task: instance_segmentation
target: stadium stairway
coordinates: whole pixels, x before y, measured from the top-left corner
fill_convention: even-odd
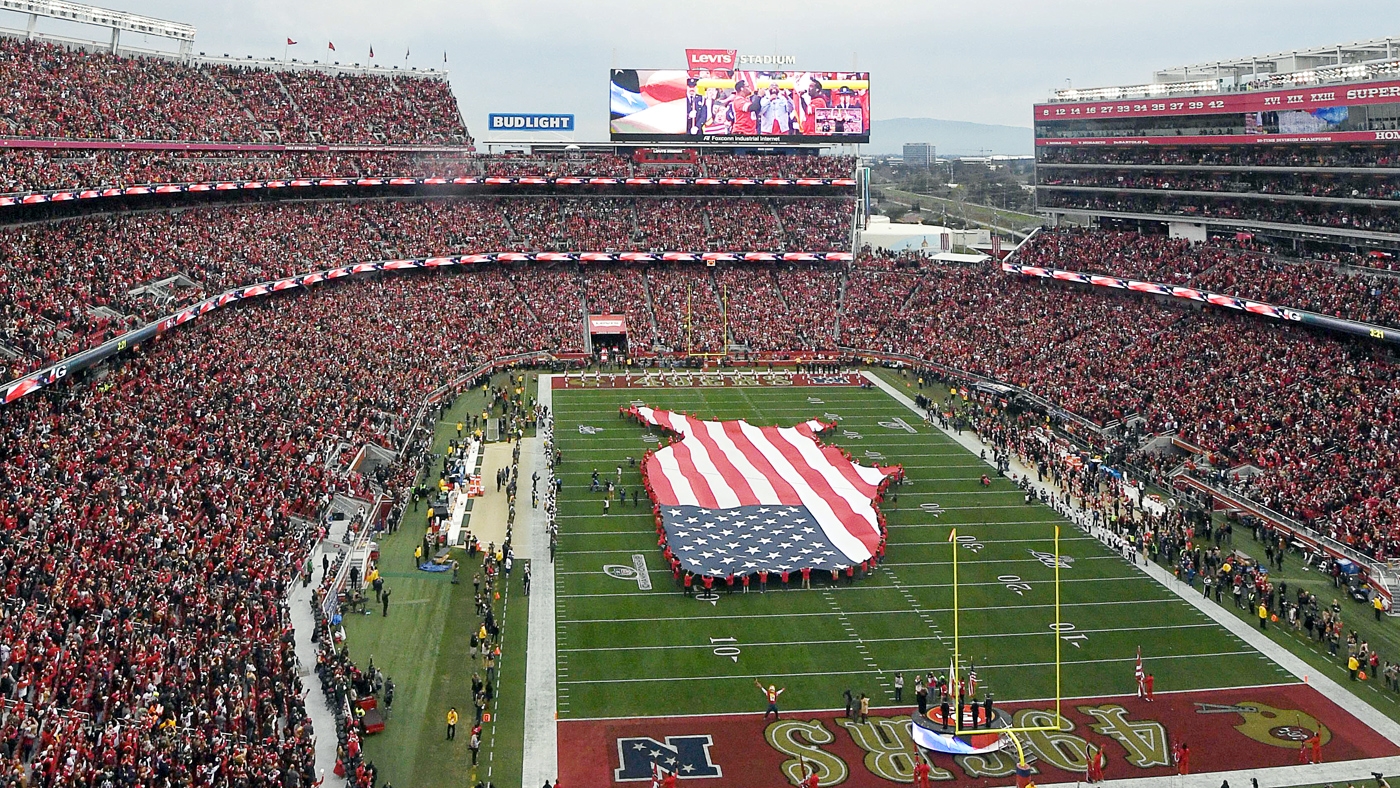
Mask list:
[[[346,785],[345,779],[334,775],[337,744],[336,717],[328,705],[315,670],[317,662],[317,645],[312,636],[315,625],[311,603],[312,592],[316,585],[306,586],[294,580],[287,600],[294,631],[298,671],[304,690],[306,711],[311,720],[315,737],[316,774],[324,779],[323,788],[340,788]],[[323,554],[329,554],[333,560],[340,553],[329,539],[316,544],[309,557],[314,573],[319,573]]]
[[[1145,566],[1134,564],[1135,568],[1146,573],[1163,586],[1274,662],[1299,680],[1308,684],[1360,721],[1391,741],[1400,741],[1400,723],[1386,716],[1326,675],[1306,663],[1217,604],[1205,599],[1191,587],[1180,582],[1167,570],[1150,561]],[[1138,788],[1218,788],[1224,780],[1233,785],[1249,785],[1251,777],[1259,779],[1261,785],[1294,785],[1368,779],[1377,771],[1393,774],[1400,770],[1400,757],[1221,772],[1217,771],[1192,775],[1108,780],[1105,785]],[[976,456],[995,457],[993,447],[983,443],[971,430],[960,434],[953,430],[943,430],[947,436]],[[865,378],[923,419],[930,414],[916,406],[913,400],[874,373],[864,372]],[[1011,471],[1030,478],[1035,473],[1011,457]],[[1058,497],[1061,491],[1044,482],[1038,482],[1034,485]],[[1070,788],[1071,782],[1039,786],[1043,788]],[[992,460],[988,465],[995,474],[995,464]]]

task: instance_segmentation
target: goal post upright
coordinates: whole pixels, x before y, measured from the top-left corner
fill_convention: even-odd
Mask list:
[[[1055,645],[1055,725],[1027,726],[1011,726],[994,729],[999,733],[1009,734],[1019,753],[1022,745],[1014,734],[1040,732],[1062,732],[1065,721],[1062,714],[1062,652],[1061,635],[1063,624],[1061,619],[1060,554],[1060,524],[1053,525],[1053,566],[1054,622],[1051,627]],[[954,675],[950,677],[950,683],[962,684],[958,674],[961,670],[959,579],[958,572],[958,548],[961,543],[958,539],[956,526],[948,537],[952,548],[953,623],[953,665]],[[962,726],[962,721],[960,713],[953,721],[953,735],[976,731],[966,731]]]

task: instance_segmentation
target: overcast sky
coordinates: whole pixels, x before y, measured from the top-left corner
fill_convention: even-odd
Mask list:
[[[410,66],[441,67],[445,51],[455,91],[474,136],[483,139],[487,112],[568,112],[577,115],[578,140],[606,139],[608,68],[683,68],[685,47],[738,49],[742,53],[794,55],[801,70],[870,70],[873,118],[922,117],[1029,126],[1031,105],[1070,79],[1076,88],[1147,81],[1156,68],[1400,34],[1397,0],[1169,0],[805,0],[797,2],[654,0],[296,0],[128,0],[100,5],[196,25],[196,52],[281,58],[286,37],[298,40],[291,57],[365,63],[371,45],[379,65],[402,65],[408,49]],[[22,28],[24,17],[0,12],[0,25]],[[39,29],[71,33],[50,20]],[[137,36],[127,36],[123,43],[142,46]]]

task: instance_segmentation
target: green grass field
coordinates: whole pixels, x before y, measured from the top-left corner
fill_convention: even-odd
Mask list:
[[[555,390],[556,437],[563,454],[559,552],[556,567],[560,719],[755,711],[763,706],[754,678],[786,687],[785,709],[839,708],[843,688],[869,694],[875,706],[893,704],[892,677],[902,672],[911,698],[915,671],[944,671],[953,651],[953,594],[949,532],[956,525],[959,535],[959,594],[963,663],[975,662],[983,685],[1001,700],[1055,697],[1054,569],[1031,552],[1051,553],[1055,526],[1061,526],[1061,554],[1074,560],[1061,574],[1063,674],[1060,693],[1063,697],[1132,693],[1134,652],[1139,645],[1159,691],[1292,682],[1278,667],[1047,508],[1024,503],[1021,493],[1003,478],[984,489],[978,481],[988,466],[940,432],[921,426],[910,411],[881,391],[844,387]],[[625,461],[655,444],[652,431],[618,417],[618,407],[636,399],[699,417],[788,425],[829,413],[840,416],[840,428],[826,438],[864,462],[902,463],[909,479],[883,507],[890,526],[887,559],[873,577],[850,584],[781,591],[772,580],[767,594],[722,594],[714,604],[688,597],[675,587],[658,548],[647,502],[602,516],[601,496],[587,492],[592,469],[609,478],[624,465],[623,487],[637,489],[640,475]],[[629,565],[641,554],[650,570],[652,590],[604,574],[604,565]],[[896,416],[916,426],[917,435],[880,425]],[[602,429],[581,435],[579,424]]]
[[[503,786],[520,785],[528,599],[521,588],[522,560],[493,606],[503,630],[500,690],[493,707],[498,722],[484,725],[478,765],[473,769],[468,744],[473,715],[470,688],[472,672],[484,672],[481,659],[469,657],[468,639],[481,620],[475,615],[471,575],[481,567],[468,561],[464,550],[453,551],[462,566],[460,585],[452,585],[449,573],[425,573],[412,568],[414,548],[421,542],[427,507],[426,500],[405,510],[400,530],[380,538],[381,571],[393,592],[388,618],[381,617],[378,605],[369,605],[372,615],[347,615],[345,625],[352,654],[361,667],[370,659],[397,684],[393,714],[384,733],[366,738],[364,751],[380,770],[379,785],[412,786],[475,785],[479,779]],[[434,452],[442,453],[456,434],[455,422],[481,411],[485,397],[478,389],[459,397],[435,427]],[[462,717],[455,740],[445,740],[445,714],[454,704]],[[499,385],[507,379],[502,374],[494,382]]]

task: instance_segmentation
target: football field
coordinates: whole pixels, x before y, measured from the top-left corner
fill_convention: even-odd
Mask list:
[[[753,679],[786,687],[781,706],[797,710],[841,707],[844,689],[870,696],[872,706],[894,705],[894,676],[904,674],[906,700],[912,697],[915,673],[946,673],[953,651],[952,529],[957,528],[962,668],[976,666],[981,686],[1001,700],[1055,698],[1055,647],[1058,639],[1063,661],[1062,697],[1133,693],[1133,663],[1138,645],[1160,691],[1290,682],[1282,670],[1045,506],[1025,503],[1021,491],[939,430],[922,425],[912,412],[879,389],[823,387],[556,390],[556,437],[563,455],[559,551],[556,574],[561,719],[762,711],[765,705]],[[822,435],[864,464],[902,464],[908,477],[881,506],[889,525],[888,556],[873,576],[833,585],[815,580],[811,591],[769,580],[767,593],[721,591],[708,601],[684,595],[662,557],[649,505],[614,505],[604,517],[600,493],[588,492],[593,469],[606,481],[623,465],[622,487],[639,489],[639,471],[628,461],[655,444],[660,432],[618,417],[618,408],[634,401],[703,418],[787,426],[810,419],[839,420],[839,428]],[[1055,633],[1054,536],[1060,528],[1062,621]],[[632,567],[636,556],[646,563],[651,588],[604,567]],[[984,472],[994,476],[989,488],[980,483]]]

